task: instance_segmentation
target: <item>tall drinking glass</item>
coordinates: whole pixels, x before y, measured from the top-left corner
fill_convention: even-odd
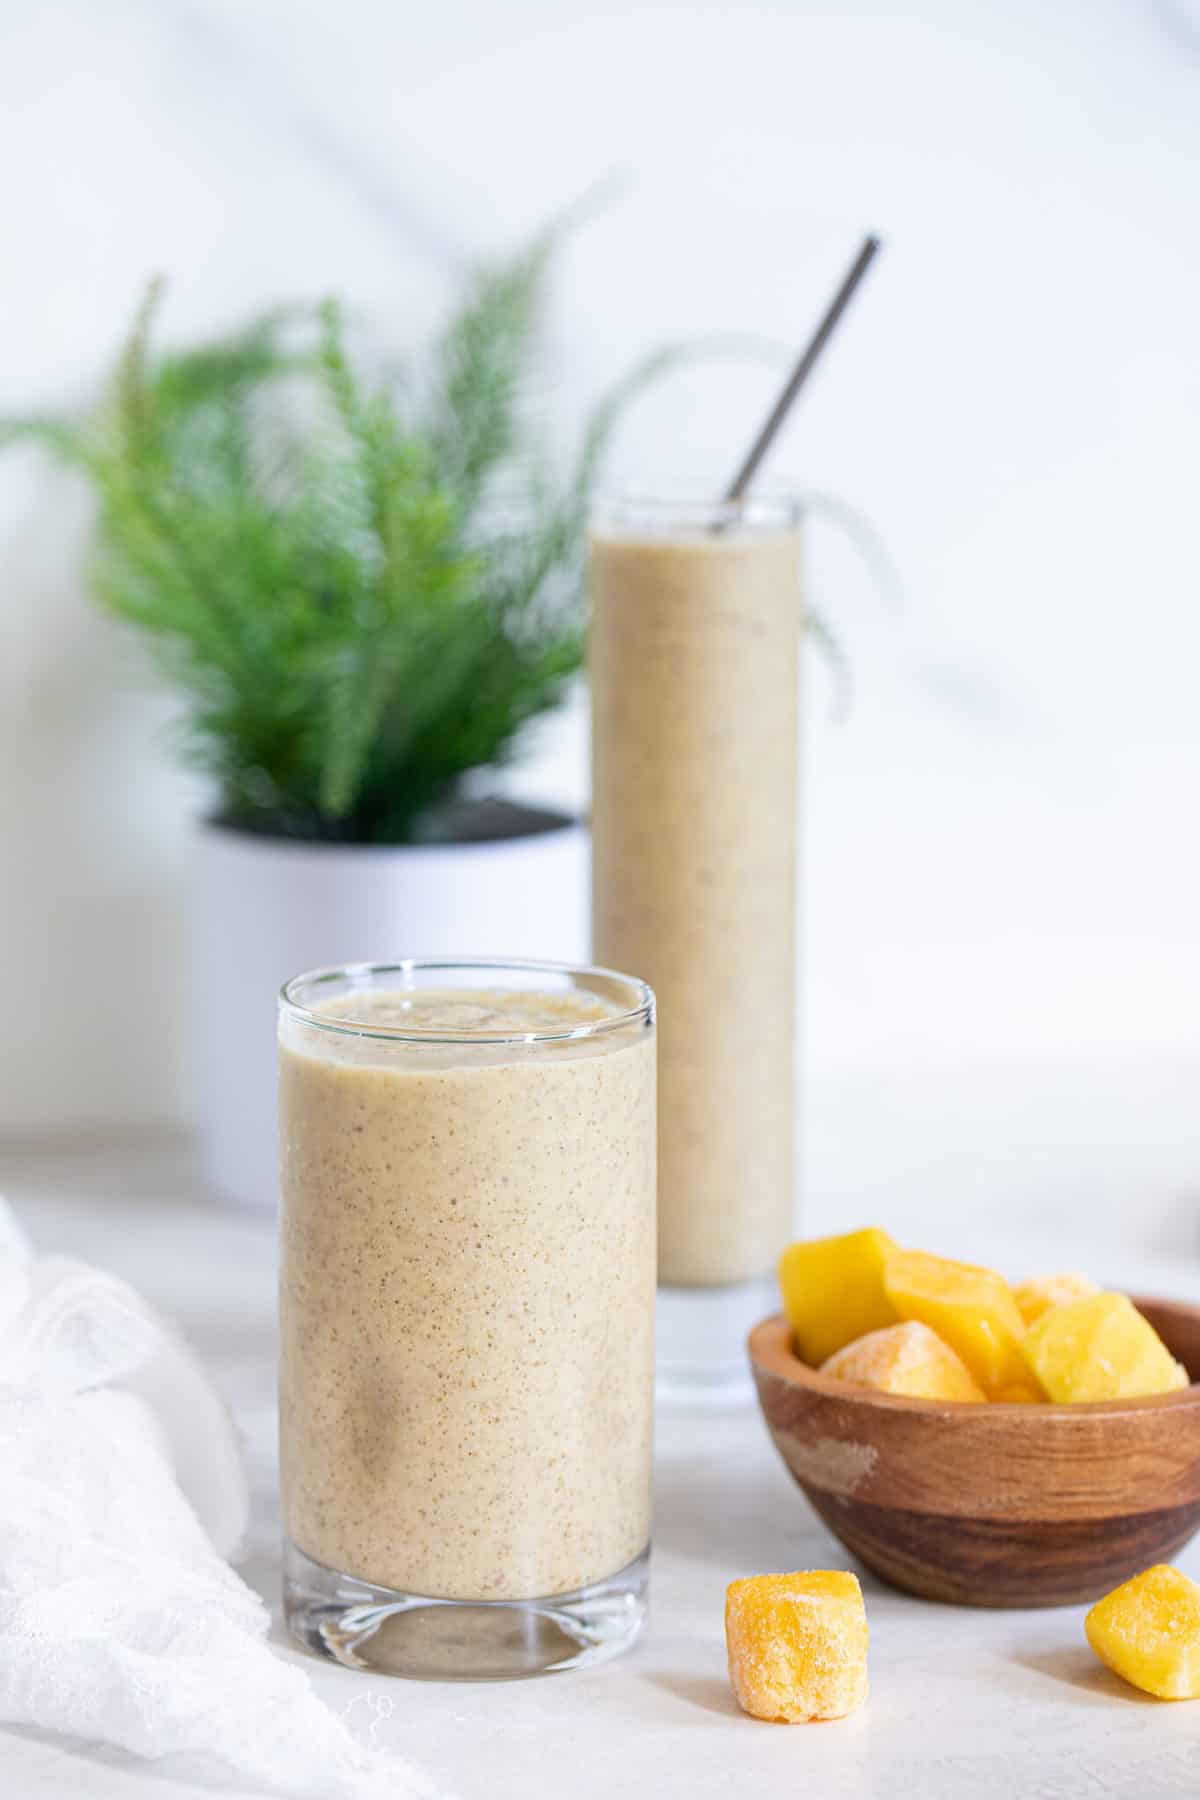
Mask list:
[[[308,1647],[356,1668],[441,1679],[506,1678],[600,1660],[630,1643],[644,1616],[650,1518],[655,1256],[655,999],[643,983],[608,971],[541,964],[406,962],[317,972],[288,982],[280,1002],[281,1323],[281,1473],[285,1535],[285,1610],[291,1632]]]
[[[792,1230],[795,1186],[797,813],[802,618],[798,505],[789,500],[715,504],[631,499],[602,505],[594,520],[591,547],[591,682],[593,717],[593,951],[599,959],[638,969],[655,988],[659,1010],[659,1387],[709,1396],[747,1383],[744,1338],[751,1324],[776,1305],[773,1267]]]

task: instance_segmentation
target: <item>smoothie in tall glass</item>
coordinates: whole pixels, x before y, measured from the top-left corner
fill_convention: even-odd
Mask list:
[[[594,955],[640,972],[655,988],[659,1009],[659,1279],[663,1289],[661,1360],[694,1364],[695,1380],[719,1379],[722,1361],[744,1370],[743,1333],[764,1308],[764,1286],[789,1235],[794,1207],[798,742],[801,640],[800,543],[795,505],[762,501],[693,507],[633,501],[602,508],[592,534],[590,671],[593,715]],[[695,1353],[686,1343],[689,1312],[695,1323]],[[688,1294],[708,1298],[700,1309],[686,1304]]]

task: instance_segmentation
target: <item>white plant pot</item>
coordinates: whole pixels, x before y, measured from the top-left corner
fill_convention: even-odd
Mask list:
[[[199,828],[191,893],[191,1038],[195,1112],[203,1177],[211,1193],[228,1203],[269,1212],[276,1205],[275,1084],[276,996],[284,980],[308,969],[354,962],[441,955],[586,961],[588,952],[588,833],[580,823],[543,813],[544,829],[476,842],[397,847],[333,846],[264,838],[206,824]]]

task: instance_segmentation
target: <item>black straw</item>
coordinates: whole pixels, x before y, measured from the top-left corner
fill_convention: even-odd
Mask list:
[[[724,497],[727,503],[736,503],[742,499],[774,439],[831,338],[870,264],[880,248],[880,240],[873,236],[867,236],[811,339],[795,366]]]

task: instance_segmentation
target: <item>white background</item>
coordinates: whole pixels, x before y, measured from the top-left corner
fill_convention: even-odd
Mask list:
[[[76,402],[91,395],[149,273],[170,274],[169,335],[214,327],[276,297],[342,291],[389,342],[412,342],[478,251],[511,246],[600,176],[615,171],[621,190],[564,254],[549,321],[554,395],[565,429],[633,357],[663,340],[729,329],[791,344],[803,335],[865,227],[882,232],[887,252],[779,452],[775,473],[854,503],[889,546],[905,598],[887,602],[829,527],[813,528],[811,585],[844,636],[857,673],[851,721],[834,723],[827,677],[812,668],[806,854],[810,1189],[819,1212],[904,1190],[905,1204],[1065,1211],[1105,1204],[1187,1223],[1200,1172],[1199,592],[1196,540],[1200,421],[1200,14],[1185,0],[916,0],[910,4],[571,5],[570,0],[443,0],[435,7],[283,0],[0,0],[0,411]],[[70,482],[23,453],[0,462],[0,938],[7,1026],[0,1036],[0,1139],[171,1126],[187,1116],[179,1025],[188,822],[203,797],[170,764],[162,704],[147,692],[135,658],[83,601],[77,562],[86,510]],[[748,363],[676,377],[629,421],[616,474],[723,481],[772,393],[774,370]],[[549,731],[519,778],[526,790],[581,805],[587,797],[583,720],[580,709]]]

